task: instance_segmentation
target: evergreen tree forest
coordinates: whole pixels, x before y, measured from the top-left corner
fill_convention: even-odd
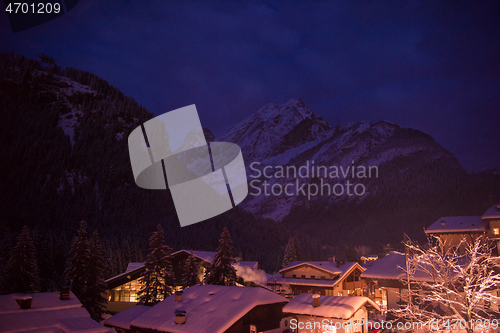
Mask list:
[[[104,282],[104,260],[97,230],[94,231],[90,242],[87,236],[87,225],[85,221],[81,221],[77,234],[73,241],[70,251],[65,273],[65,282],[87,310],[92,318],[97,321],[101,321],[103,318],[105,303],[108,301],[102,296],[105,291]]]

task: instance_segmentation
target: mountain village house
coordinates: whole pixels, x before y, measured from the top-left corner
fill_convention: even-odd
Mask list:
[[[360,277],[361,274],[365,269],[355,262],[349,262],[343,265],[339,265],[333,260],[331,261],[294,261],[279,271],[275,278],[269,281],[268,285],[274,286],[278,290],[284,290],[283,288],[289,286],[293,295],[298,295],[302,293],[312,293],[330,296],[361,296],[363,293],[363,282]]]
[[[481,216],[463,216],[441,217],[425,230],[426,235],[440,237],[445,243],[447,248],[458,245],[463,237],[469,242],[480,236],[485,235],[490,239],[494,241],[496,245],[496,254],[499,253],[498,249],[500,249],[500,204],[496,204],[491,207]],[[458,252],[463,253],[465,249],[465,244],[462,245]]]
[[[115,329],[119,332],[160,332],[179,333],[183,332],[218,333],[261,332],[274,333],[281,333],[288,328],[283,325],[288,324],[283,318],[283,306],[289,302],[286,298],[263,288],[253,287],[233,287],[213,285],[195,285],[168,297],[159,303],[151,307],[137,305],[123,311],[107,319],[104,324]]]
[[[105,281],[108,296],[107,312],[116,313],[133,306],[138,303],[138,298],[137,294],[140,290],[141,286],[139,281],[142,274],[146,269],[144,263],[130,262],[126,271]],[[266,279],[265,273],[258,269],[258,263],[254,261],[238,261],[234,264],[237,274],[236,286],[261,286],[265,285]],[[181,250],[171,254],[173,269],[177,286],[181,284],[184,265],[191,252],[186,250]],[[203,281],[206,269],[212,262],[216,252],[204,251],[192,251],[198,263],[198,277],[200,281]],[[175,291],[181,290],[181,287],[175,287]],[[254,279],[259,276],[261,279]]]
[[[393,252],[383,258],[373,261],[361,275],[362,279],[368,287],[369,292],[368,296],[380,305],[383,310],[397,309],[408,301],[408,296],[407,286],[402,282],[408,278],[405,271],[406,267],[406,257],[404,253]],[[429,227],[425,231],[427,235],[434,235],[441,238],[445,243],[445,250],[453,246],[457,246],[464,237],[469,242],[483,235],[494,241],[498,250],[500,242],[499,227],[500,229],[500,212],[499,205],[495,205],[490,208],[481,216],[467,216],[445,217],[440,218]],[[430,278],[422,272],[416,271],[414,279],[427,279]],[[498,304],[491,302],[490,309],[495,311],[499,310]],[[459,248],[459,253],[463,253],[465,249],[465,243]],[[491,292],[498,293],[497,289]]]
[[[368,333],[368,311],[380,311],[378,305],[368,298],[360,296],[321,296],[317,294],[302,293],[289,302],[283,309],[284,314],[288,320],[288,325],[293,332],[308,333],[314,333],[318,332],[329,333]]]

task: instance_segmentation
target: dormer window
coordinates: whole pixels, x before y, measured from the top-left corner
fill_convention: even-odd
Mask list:
[[[321,276],[320,278],[321,280],[325,280],[325,276]]]
[[[312,276],[309,278],[314,279],[316,278],[315,275],[310,275]]]
[[[500,232],[499,228],[493,228],[493,234],[495,235],[499,235],[500,233]]]
[[[296,274],[294,274],[293,273],[292,278],[297,278]]]
[[[301,278],[304,279],[307,277],[305,275],[301,275]]]

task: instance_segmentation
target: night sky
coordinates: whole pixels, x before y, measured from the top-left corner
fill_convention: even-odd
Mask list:
[[[42,52],[55,58],[58,65],[69,66],[94,73],[131,96],[156,115],[191,104],[196,104],[203,125],[219,135],[267,103],[283,103],[292,98],[300,98],[317,114],[321,115],[332,125],[346,122],[366,120],[374,121],[384,120],[423,131],[452,152],[469,171],[478,171],[486,167],[500,166],[500,1],[423,1],[333,2],[253,1],[249,2],[135,1],[81,1],[74,9],[61,17],[38,27],[12,34],[5,12],[0,14],[0,50],[13,52],[35,58]]]

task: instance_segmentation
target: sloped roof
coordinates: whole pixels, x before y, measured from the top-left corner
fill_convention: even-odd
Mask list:
[[[145,263],[143,262],[130,262],[127,267],[125,273],[127,273],[131,271],[133,271],[144,266]]]
[[[361,275],[362,278],[381,279],[396,280],[407,279],[407,275],[405,271],[406,267],[406,257],[404,253],[394,252],[386,256],[373,262],[372,266],[368,267]],[[412,274],[412,280],[421,281],[433,281],[433,278],[427,273],[421,270],[415,270]],[[468,259],[464,256],[459,258],[461,263],[465,263]]]
[[[200,259],[210,263],[212,263],[215,256],[217,252],[209,251],[192,251],[194,255]],[[180,250],[171,254],[174,256],[184,252],[188,254],[188,256],[191,252],[191,250]]]
[[[17,294],[0,295],[0,332],[25,332],[29,331],[58,332],[77,333],[75,332],[90,333],[99,333],[110,332],[110,329],[103,326],[91,319],[89,314],[73,293],[70,293],[70,300],[59,300],[59,292],[51,292],[47,293],[37,293],[29,294],[32,298],[32,309],[21,309],[15,300]]]
[[[278,272],[283,273],[291,269],[296,268],[300,266],[310,266],[318,269],[335,275],[344,273],[344,272],[337,267],[337,263],[332,261],[293,261]]]
[[[425,234],[448,233],[482,233],[487,231],[487,223],[483,221],[481,216],[455,216],[451,217],[441,217],[425,230]]]
[[[302,285],[322,287],[333,287],[341,281],[348,275],[357,267],[362,271],[366,270],[356,262],[347,262],[347,263],[338,267],[335,266],[337,276],[333,279],[312,279],[290,278],[284,278],[277,274],[273,276],[268,276],[268,283],[283,283],[293,285]],[[305,262],[297,262],[301,264],[293,265],[292,263],[280,271],[281,274],[284,269],[288,270],[288,266],[291,268],[298,267],[304,264],[308,264],[311,266],[316,267],[319,265],[316,263],[324,263],[326,262],[309,261]],[[327,261],[329,264],[334,262]],[[320,267],[324,267],[321,264]]]
[[[254,268],[258,266],[258,261],[237,261],[234,268],[245,268],[237,271],[237,275],[242,278],[260,285],[265,285],[266,279],[262,276],[265,276],[265,272]],[[107,288],[113,288],[124,283],[123,280],[132,280],[138,278],[145,269],[145,262],[130,262],[125,272],[112,277],[105,281]],[[211,251],[193,251],[193,254],[201,260],[212,263],[216,253]],[[172,257],[183,253],[190,254],[192,250],[180,250],[172,253]],[[248,278],[249,274],[243,274],[250,270],[254,271],[250,274],[253,278]],[[130,279],[126,276],[130,275]],[[256,273],[259,276],[255,276]]]
[[[151,308],[150,306],[138,305],[134,306],[119,312],[104,321],[104,325],[116,327],[128,330],[130,329],[130,323],[136,318]]]
[[[393,252],[384,257],[373,262],[371,266],[366,269],[361,275],[363,278],[382,279],[392,279],[397,280],[401,279],[406,278],[406,274],[404,268],[406,267],[405,254],[396,252]]]
[[[483,214],[482,219],[500,219],[500,204],[496,204],[491,207]]]
[[[352,317],[354,313],[364,306],[380,311],[378,305],[368,298],[360,296],[320,296],[320,306],[316,307],[313,307],[313,294],[309,293],[302,293],[298,295],[286,305],[284,306],[283,311],[285,313],[308,315],[317,316],[327,318],[334,318],[346,320]]]
[[[151,308],[131,321],[131,326],[159,331],[177,333],[183,332],[188,333],[196,332],[203,333],[212,333],[223,332],[256,306],[265,304],[288,303],[287,299],[279,295],[261,288],[243,287],[233,287],[210,285],[196,285],[183,290],[183,302],[175,302],[175,296],[171,296]],[[186,322],[182,325],[175,325],[175,310],[186,310]]]

